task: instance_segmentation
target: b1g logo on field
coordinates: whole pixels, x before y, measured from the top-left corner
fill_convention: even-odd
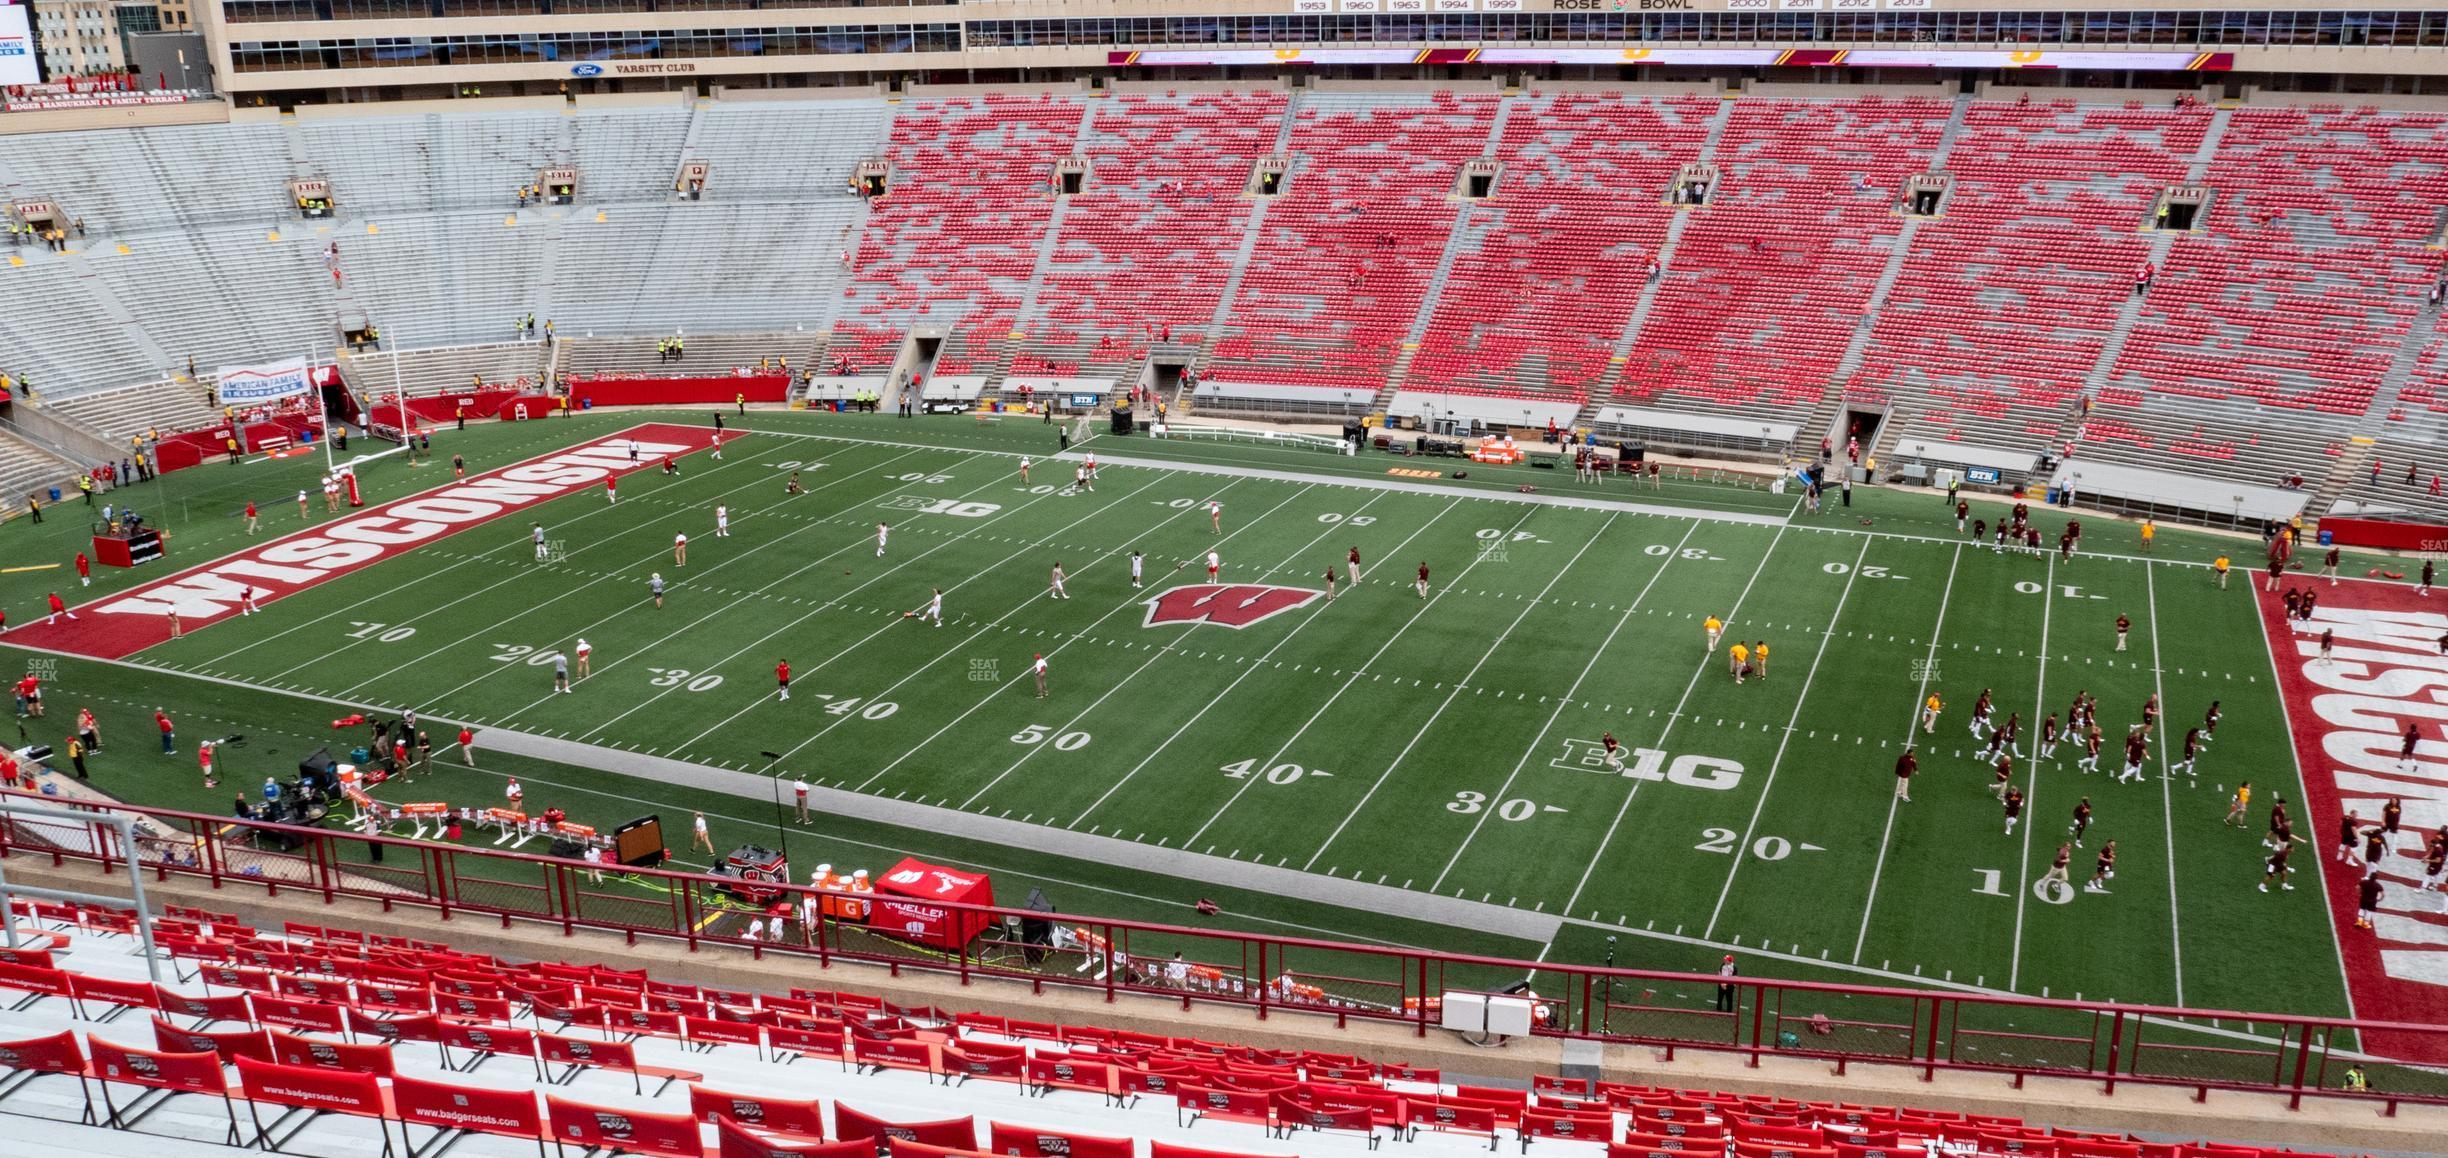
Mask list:
[[[1689,787],[1727,791],[1739,785],[1744,767],[1737,761],[1688,754],[1675,757],[1669,763],[1667,754],[1657,749],[1618,749],[1618,762],[1610,762],[1601,740],[1566,739],[1564,754],[1549,764],[1560,770],[1604,773],[1615,772],[1638,780],[1663,781]]]
[[[1149,609],[1144,627],[1209,624],[1241,629],[1304,605],[1319,597],[1323,592],[1311,589],[1252,584],[1197,584],[1173,588],[1146,601]]]

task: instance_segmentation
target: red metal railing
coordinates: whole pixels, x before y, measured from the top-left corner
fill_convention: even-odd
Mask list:
[[[1438,1025],[1438,998],[1447,991],[1490,991],[1529,978],[1541,1003],[1540,1034],[1740,1054],[1824,1057],[1841,1071],[1856,1063],[1912,1066],[1927,1080],[1943,1069],[2096,1079],[2107,1094],[2128,1082],[2224,1090],[2375,1100],[2391,1114],[2400,1101],[2448,1104],[2448,1071],[2351,1054],[2365,1032],[2407,1034],[2448,1047],[2448,1026],[2043,999],[1545,963],[947,903],[938,907],[988,918],[990,933],[955,952],[912,943],[857,921],[821,915],[812,927],[796,918],[801,899],[826,893],[795,886],[764,886],[792,904],[785,941],[746,943],[739,932],[765,909],[733,902],[721,877],[629,869],[625,891],[608,891],[581,861],[121,805],[111,811],[143,817],[153,831],[130,851],[110,827],[0,816],[0,855],[119,864],[132,856],[160,877],[195,876],[218,887],[251,886],[433,910],[443,920],[471,916],[623,934],[802,960],[823,969],[840,960],[941,973],[1088,990],[1252,1008],[1261,1019],[1278,1012],[1407,1024],[1422,1037]],[[2366,1094],[2335,1089],[2358,1059],[2372,1087]],[[7,792],[55,807],[86,807],[52,797]],[[874,894],[830,894],[839,902],[874,902]]]

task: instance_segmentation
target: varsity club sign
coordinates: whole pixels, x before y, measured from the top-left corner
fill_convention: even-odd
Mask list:
[[[2354,580],[2326,588],[2311,619],[2289,622],[2280,592],[2254,592],[2273,654],[2307,798],[2295,831],[2314,842],[2295,857],[2319,865],[2356,1011],[2362,1018],[2438,1025],[2448,1019],[2448,894],[2422,890],[2424,841],[2448,822],[2448,655],[2440,642],[2448,633],[2448,600],[2418,598],[2410,584]],[[2362,869],[2324,854],[2347,811],[2374,823],[2391,798],[2403,801],[2402,822],[2380,867],[2383,895],[2371,931],[2353,928]],[[2439,1035],[2371,1033],[2363,1048],[2372,1052],[2422,1062],[2448,1063],[2448,1042]],[[2333,661],[2320,663],[2318,640],[2323,630],[2334,632]],[[2407,727],[2419,734],[2413,761],[2401,758]]]

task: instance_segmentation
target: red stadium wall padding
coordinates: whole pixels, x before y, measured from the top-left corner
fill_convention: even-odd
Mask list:
[[[705,404],[730,404],[742,393],[748,402],[778,402],[786,400],[791,377],[783,374],[577,380],[569,386],[574,406]]]
[[[978,1146],[974,1117],[907,1123],[892,1123],[862,1113],[840,1103],[835,1104],[835,1135],[842,1141],[884,1138],[973,1152]]]
[[[758,1129],[819,1138],[824,1136],[822,1104],[819,1100],[799,1100],[729,1093],[690,1085],[690,1113],[702,1122],[730,1121]],[[872,1143],[863,1147],[872,1153]]]
[[[392,1089],[395,1113],[400,1122],[442,1129],[455,1129],[523,1138],[539,1137],[545,1121],[533,1090],[498,1090],[461,1086],[402,1076],[393,1078]]]
[[[666,1114],[596,1106],[547,1095],[545,1101],[550,1134],[557,1143],[675,1158],[703,1158],[704,1149],[696,1119],[684,1114]]]
[[[1133,1141],[1128,1138],[1111,1138],[1052,1131],[992,1121],[990,1125],[990,1149],[994,1154],[1035,1158],[1133,1158]]]
[[[871,1141],[843,1142],[825,1142],[818,1138],[788,1134],[759,1135],[744,1129],[727,1119],[716,1120],[718,1158],[874,1158],[876,1151]]]

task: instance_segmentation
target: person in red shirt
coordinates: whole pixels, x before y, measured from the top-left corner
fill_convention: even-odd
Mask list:
[[[41,717],[44,713],[41,698],[39,677],[30,673],[17,682],[13,690],[19,714],[23,716]]]
[[[475,738],[474,734],[470,728],[463,726],[458,734],[458,743],[462,751],[463,763],[468,766],[473,767],[473,743]]]
[[[259,514],[257,505],[250,499],[244,508],[244,515],[247,524],[246,529],[249,534],[257,533],[259,522]]]
[[[162,755],[175,755],[175,742],[174,723],[158,706],[154,718],[161,737]]]
[[[74,565],[80,580],[80,586],[90,586],[90,560],[86,553],[79,551],[74,558]]]
[[[48,624],[55,625],[61,616],[65,615],[69,620],[74,621],[79,618],[72,612],[68,610],[63,600],[57,593],[53,592],[48,595],[48,603],[50,612]]]
[[[778,686],[778,701],[789,701],[790,666],[785,658],[777,663],[775,670]]]
[[[608,476],[605,481],[605,489],[608,504],[616,503],[617,499],[615,478]]]

